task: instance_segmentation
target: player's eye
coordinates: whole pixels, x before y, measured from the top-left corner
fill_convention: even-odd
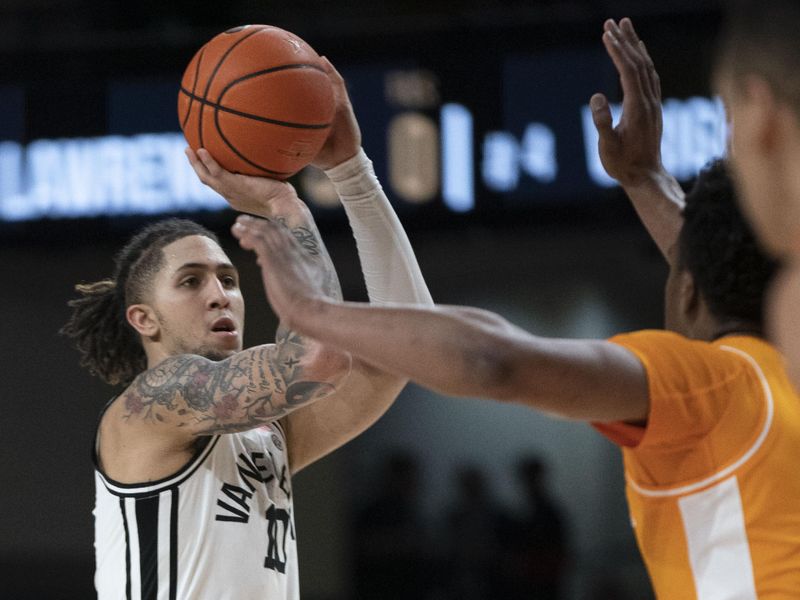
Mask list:
[[[232,289],[237,287],[237,281],[235,277],[229,275],[221,277],[221,281],[224,287],[228,289]]]
[[[189,288],[196,287],[199,283],[199,279],[194,276],[189,276],[181,280],[179,286]]]

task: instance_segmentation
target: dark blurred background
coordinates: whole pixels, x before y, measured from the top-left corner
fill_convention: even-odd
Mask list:
[[[0,598],[93,598],[93,477],[89,453],[97,413],[114,391],[78,368],[77,355],[58,334],[74,284],[110,275],[113,253],[139,225],[168,213],[187,215],[218,231],[242,272],[248,307],[248,344],[268,341],[276,327],[250,256],[237,249],[226,232],[235,215],[197,184],[185,163],[175,108],[178,82],[193,53],[214,34],[243,23],[268,23],[292,30],[333,61],[346,78],[364,135],[364,145],[409,233],[435,301],[485,307],[540,335],[602,338],[621,331],[660,326],[665,266],[619,189],[603,177],[585,107],[595,90],[619,101],[618,79],[599,42],[604,18],[632,16],[660,72],[665,99],[664,163],[687,184],[706,160],[722,151],[725,134],[721,106],[708,89],[708,70],[721,11],[717,2],[671,0],[605,1],[400,2],[250,1],[3,0],[0,6],[0,231],[2,404],[2,510],[0,514]],[[295,477],[302,597],[311,600],[370,598],[475,599],[511,598],[618,599],[652,597],[627,518],[619,451],[584,424],[564,422],[501,403],[442,397],[411,385],[372,430]],[[293,179],[318,220],[350,300],[366,297],[347,221],[317,174],[309,170]]]

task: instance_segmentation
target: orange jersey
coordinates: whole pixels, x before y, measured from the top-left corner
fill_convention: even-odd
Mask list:
[[[712,343],[696,341],[666,331],[645,331],[613,337],[611,341],[631,350],[643,363],[648,379],[650,406],[646,426],[636,426],[624,423],[594,424],[597,429],[623,448],[626,490],[632,524],[657,597],[661,600],[783,600],[800,596],[800,398],[786,377],[782,357],[769,343],[751,336],[728,336]]]

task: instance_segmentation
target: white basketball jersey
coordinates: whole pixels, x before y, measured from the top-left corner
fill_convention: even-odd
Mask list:
[[[95,583],[99,600],[299,600],[298,566],[290,480],[285,437],[279,425],[275,423],[255,430],[216,436],[178,473],[162,480],[140,484],[122,484],[112,480],[96,469],[95,543],[96,561]]]

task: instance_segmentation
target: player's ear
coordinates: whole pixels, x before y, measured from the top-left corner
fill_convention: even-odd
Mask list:
[[[133,304],[126,309],[126,318],[128,322],[140,335],[151,338],[157,335],[160,330],[160,326],[154,310],[148,304]]]

